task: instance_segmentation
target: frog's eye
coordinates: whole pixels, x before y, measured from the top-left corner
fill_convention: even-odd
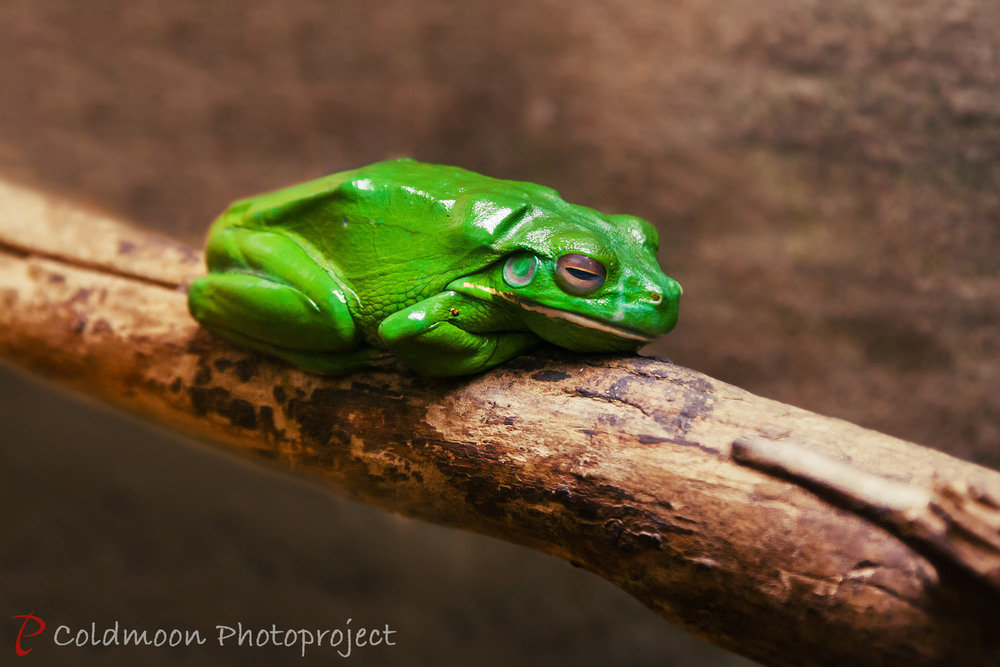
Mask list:
[[[567,254],[559,258],[557,262],[556,280],[567,293],[580,296],[589,294],[597,290],[604,284],[606,277],[606,269],[600,262],[584,255],[576,254]]]
[[[513,287],[522,287],[530,283],[534,277],[536,269],[537,263],[535,256],[529,253],[518,253],[513,255],[506,261],[503,272],[503,277],[506,283]]]

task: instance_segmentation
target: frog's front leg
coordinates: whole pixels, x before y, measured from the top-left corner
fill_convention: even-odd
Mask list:
[[[308,256],[302,248],[283,235],[230,226],[210,237],[207,256],[211,273],[194,281],[189,290],[189,305],[192,315],[207,328],[242,345],[279,357],[310,372],[333,374],[348,372],[362,365],[378,351],[364,343],[347,306],[347,291],[337,280]]]
[[[435,376],[453,376],[473,373],[490,368],[530,348],[539,342],[539,338],[530,332],[514,330],[518,325],[502,310],[493,304],[473,299],[450,290],[442,292],[387,317],[379,326],[378,333],[382,341],[391,352],[408,366],[421,374]]]

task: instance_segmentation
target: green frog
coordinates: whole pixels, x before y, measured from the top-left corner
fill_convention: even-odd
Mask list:
[[[209,273],[190,285],[189,310],[204,327],[236,342],[322,375],[352,372],[387,351],[418,373],[431,376],[465,375],[490,368],[544,341],[578,352],[632,352],[675,327],[681,287],[657,265],[658,235],[650,223],[629,215],[608,215],[563,201],[555,190],[536,184],[492,178],[459,168],[401,159],[377,163],[235,202],[212,225],[205,248]]]

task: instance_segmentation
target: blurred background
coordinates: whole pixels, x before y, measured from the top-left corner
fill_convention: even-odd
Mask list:
[[[1000,469],[1000,6],[988,0],[926,0],[922,2],[645,0],[587,4],[565,0],[200,2],[193,0],[6,0],[0,4],[0,177],[38,187],[199,246],[211,219],[235,198],[391,157],[406,156],[553,186],[570,202],[649,218],[661,231],[661,263],[685,288],[678,329],[646,350],[761,395],[857,423]],[[0,537],[0,604],[6,617],[33,611],[54,625],[204,628],[240,621],[258,627],[392,626],[399,645],[351,654],[353,664],[746,665],[751,663],[691,639],[610,585],[557,560],[490,539],[421,524],[358,505],[294,480],[238,463],[0,368],[0,500],[10,516]],[[299,659],[287,649],[60,649],[44,644],[34,664],[277,664]],[[0,655],[11,649],[17,623],[0,622]],[[301,665],[337,660],[330,649],[315,649]]]

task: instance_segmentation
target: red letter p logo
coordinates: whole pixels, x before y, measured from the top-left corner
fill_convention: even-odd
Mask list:
[[[31,652],[34,647],[24,650],[21,645],[22,638],[35,636],[43,632],[46,626],[45,622],[40,618],[33,615],[33,611],[28,614],[24,615],[11,616],[12,619],[23,618],[22,626],[18,633],[15,645],[15,651],[18,656],[25,656]],[[38,625],[37,630],[28,634],[24,634],[28,621],[35,621]]]

